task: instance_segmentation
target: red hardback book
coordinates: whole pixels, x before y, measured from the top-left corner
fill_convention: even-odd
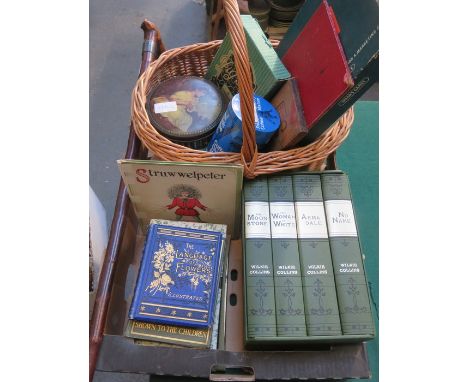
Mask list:
[[[293,42],[282,58],[283,63],[291,74],[297,81],[302,102],[306,124],[309,129],[313,127],[315,122],[344,95],[347,90],[353,87],[354,83],[338,34],[339,30],[332,10],[324,0],[298,36]]]

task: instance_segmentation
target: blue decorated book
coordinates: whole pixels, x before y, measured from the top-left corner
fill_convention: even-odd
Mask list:
[[[149,227],[134,295],[129,314],[130,319],[173,325],[179,325],[206,328],[212,325],[219,281],[220,254],[222,249],[223,234],[219,232],[157,224],[153,224]]]

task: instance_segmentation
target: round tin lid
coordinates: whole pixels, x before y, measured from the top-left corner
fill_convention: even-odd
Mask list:
[[[167,136],[182,139],[196,139],[214,130],[217,126],[224,112],[225,106],[224,98],[219,90],[210,81],[194,76],[178,76],[165,81],[157,85],[147,98],[147,111],[152,125],[159,131]]]

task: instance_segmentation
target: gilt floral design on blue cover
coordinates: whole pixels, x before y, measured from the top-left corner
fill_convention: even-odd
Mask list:
[[[218,232],[155,224],[150,226],[141,264],[133,301],[129,316],[133,319],[159,323],[172,324],[197,327],[208,327],[212,324],[213,312],[219,280],[220,253],[222,244],[222,233]]]

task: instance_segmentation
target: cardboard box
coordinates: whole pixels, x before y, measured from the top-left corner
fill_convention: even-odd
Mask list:
[[[242,249],[241,240],[232,240],[229,255],[228,301],[226,319],[225,350],[205,350],[137,345],[133,339],[124,336],[124,332],[137,275],[145,236],[139,229],[133,208],[129,208],[123,216],[122,240],[118,257],[103,340],[96,368],[97,371],[130,372],[152,375],[188,376],[224,380],[235,373],[237,379],[242,375],[243,380],[268,379],[326,379],[369,378],[370,374],[365,343],[315,346],[295,351],[246,351],[243,341],[243,294]]]

